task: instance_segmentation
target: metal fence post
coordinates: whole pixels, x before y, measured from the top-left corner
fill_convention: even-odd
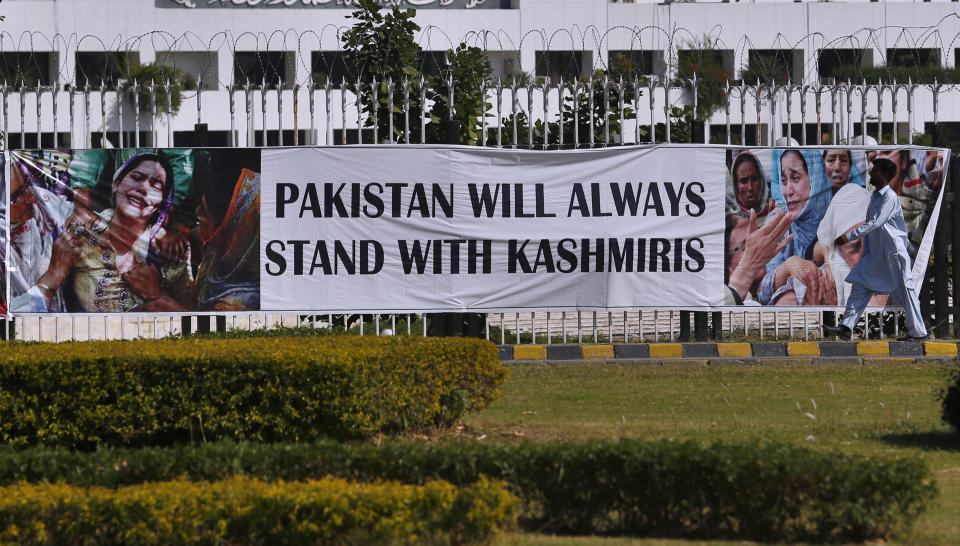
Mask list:
[[[690,311],[679,311],[679,317],[680,327],[677,339],[676,341],[685,342],[690,340]],[[671,325],[671,331],[672,329],[672,323]]]
[[[935,234],[933,251],[934,257],[933,265],[934,291],[934,335],[938,338],[946,338],[950,336],[949,320],[950,312],[948,300],[949,296],[947,282],[949,273],[948,252],[948,232],[953,225],[946,222],[938,221]],[[943,128],[939,124],[935,124],[933,146],[942,146]],[[952,177],[948,177],[944,186],[944,191],[953,189]],[[950,204],[950,200],[943,204],[941,216],[947,213],[946,209]]]
[[[950,241],[952,251],[949,256],[951,261],[960,241],[960,155],[955,155],[950,166],[950,187],[952,191],[952,209],[951,213],[952,229]],[[952,293],[954,337],[960,337],[960,269],[952,264],[952,281],[953,289]]]
[[[690,133],[691,143],[706,143],[707,137],[705,127],[705,123],[698,120],[696,109],[697,100],[696,99],[697,87],[696,80],[696,73],[694,73],[693,86],[693,119],[691,123],[691,131]],[[704,342],[708,340],[708,312],[704,311],[694,311],[694,339],[699,342]],[[681,314],[681,321],[688,323],[689,319],[683,321],[683,311]],[[714,320],[719,313],[714,313]],[[715,328],[715,333],[719,331]],[[669,125],[669,118],[667,122]]]

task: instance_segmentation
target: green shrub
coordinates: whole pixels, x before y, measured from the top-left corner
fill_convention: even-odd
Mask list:
[[[422,486],[391,484],[357,484],[331,479],[301,483],[271,483],[240,477],[217,483],[174,481],[132,486],[114,490],[97,487],[85,488],[61,484],[17,485],[0,488],[0,540],[5,544],[266,544],[405,544],[440,543],[455,544],[483,542],[500,530],[515,526],[517,501],[501,484],[483,479],[462,489],[438,480]]]
[[[483,408],[499,396],[499,387],[507,373],[492,342],[460,338],[370,337],[329,336],[315,337],[229,339],[202,339],[26,345],[12,346],[0,356],[0,443],[18,446],[35,445],[67,446],[82,449],[105,445],[116,446],[169,445],[200,440],[241,439],[270,442],[312,440],[320,437],[361,438],[375,434],[450,425],[467,412]]]
[[[941,403],[941,411],[942,419],[960,433],[960,367],[954,369],[950,376],[947,387],[941,390],[939,396]]]
[[[394,480],[417,485],[438,479],[465,486],[485,476],[505,481],[523,501],[522,523],[527,529],[568,534],[645,535],[708,539],[733,538],[766,541],[860,541],[903,534],[936,494],[923,461],[912,459],[865,458],[776,444],[708,444],[623,440],[565,444],[488,445],[471,441],[436,445],[401,442],[353,446],[326,441],[309,444],[283,444],[221,443],[169,449],[105,449],[89,454],[47,449],[0,450],[0,482],[63,480],[76,484],[114,486],[185,476],[197,480],[217,480],[240,474],[267,480],[302,480],[330,475],[357,481]]]

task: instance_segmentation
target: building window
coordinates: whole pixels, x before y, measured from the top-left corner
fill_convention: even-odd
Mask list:
[[[417,55],[417,64],[422,74],[430,76],[438,76],[447,71],[449,64],[448,60],[446,56],[447,51],[423,51]]]
[[[29,87],[33,87],[37,85],[49,85],[54,82],[57,65],[57,54],[50,52],[30,52],[26,53],[0,52],[0,80],[9,85],[23,85]]]
[[[39,144],[36,132],[27,132],[22,134],[18,132],[10,132],[8,135],[9,139],[5,146],[9,149],[45,149],[54,148],[54,136],[52,132],[41,132]],[[65,148],[70,148],[72,145],[70,132],[57,132],[56,147]]]
[[[282,86],[286,88],[292,88],[295,82],[295,69],[296,65],[294,52],[270,51],[266,52],[262,51],[247,52],[243,51],[236,51],[234,57],[234,68],[233,81],[235,86],[243,86],[248,83],[252,85],[265,85],[269,87]]]
[[[940,48],[887,48],[887,67],[907,67],[911,68],[922,67],[936,67],[941,65]]]
[[[264,131],[258,129],[254,134],[254,144],[256,147],[269,146],[280,146],[281,142],[280,138],[281,134],[278,130],[266,130],[266,142],[264,142]],[[283,130],[282,135],[282,146],[295,146],[294,130]],[[308,140],[310,135],[308,130],[297,130],[297,136],[296,145],[301,146],[308,145],[312,142]]]
[[[124,78],[129,66],[139,63],[139,52],[89,52],[77,51],[76,55],[75,80],[78,87],[89,85],[93,87],[99,86],[103,83],[108,86],[116,86],[119,80]]]
[[[229,130],[204,131],[202,147],[230,147],[236,145],[231,140],[231,134]],[[201,145],[198,140],[195,130],[193,131],[173,131],[173,147],[193,147]]]
[[[103,140],[104,134],[100,131],[95,132],[91,132],[90,136],[91,148],[98,148],[108,147],[121,148],[133,148],[136,144],[136,137],[134,131],[124,131],[122,142],[118,132],[114,131],[106,131],[106,139],[109,144],[105,144]],[[153,145],[152,136],[152,132],[148,131],[141,131],[139,134],[139,145],[142,147],[148,147]]]
[[[617,68],[624,74],[633,73],[640,75],[659,75],[665,73],[665,64],[663,51],[655,50],[611,50],[608,54],[608,66],[611,68]]]
[[[340,88],[345,81],[349,87],[351,81],[355,81],[357,72],[354,65],[349,62],[345,54],[341,51],[316,51],[311,53],[311,72],[314,84],[318,86],[325,86],[328,82],[333,87]]]
[[[364,128],[360,130],[359,135],[357,129],[348,128],[344,129],[333,129],[333,140],[332,144],[337,145],[342,145],[368,143],[374,143],[374,136],[372,128]]]
[[[549,78],[552,83],[556,83],[588,75],[592,72],[592,55],[590,51],[535,51],[536,70],[536,76]]]
[[[759,79],[760,83],[785,83],[789,82],[798,83],[803,81],[803,50],[768,49],[758,50],[749,50],[748,57],[748,65],[742,76],[743,80],[747,83],[756,83]]]
[[[694,72],[700,77],[724,77],[728,79],[733,79],[734,71],[734,50],[709,49],[692,49],[688,50],[677,50],[677,71],[679,77],[688,79],[692,77]]]
[[[873,66],[873,50],[869,49],[822,49],[817,52],[818,72],[820,78],[832,78],[836,80],[846,80],[849,76],[852,80],[854,74],[859,74],[861,68]]]
[[[486,54],[491,66],[493,79],[502,79],[504,84],[508,84],[507,80],[517,77],[521,74],[520,65],[520,56],[518,51],[487,51]]]
[[[174,68],[183,74],[188,89],[195,89],[198,78],[204,90],[219,89],[219,75],[217,57],[217,51],[200,51],[196,52],[186,51],[157,51],[156,56],[156,61],[164,66]],[[159,85],[165,82],[155,82]]]

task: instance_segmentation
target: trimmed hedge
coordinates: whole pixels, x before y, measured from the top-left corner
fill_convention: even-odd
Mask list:
[[[82,449],[103,446],[173,445],[191,441],[229,439],[273,442],[313,440],[323,436],[341,439],[368,437],[375,434],[450,425],[469,411],[481,409],[498,397],[508,369],[498,360],[496,346],[488,341],[456,338],[374,337],[333,336],[215,340],[118,341],[10,346],[0,357],[0,444],[65,446]]]
[[[301,480],[330,475],[358,481],[392,480],[418,484],[438,479],[465,486],[485,476],[506,481],[523,501],[523,527],[555,533],[664,536],[704,539],[736,538],[764,541],[862,541],[904,534],[937,493],[924,462],[918,459],[865,458],[776,444],[708,444],[625,440],[567,444],[490,445],[474,442],[430,445],[391,441],[381,446],[351,446],[330,442],[266,445],[228,442],[170,449],[114,450],[80,453],[46,449],[0,450],[0,482],[62,480],[83,485],[118,485],[183,476],[199,480],[215,480],[241,474],[268,480]]]
[[[941,403],[941,411],[942,419],[960,433],[960,366],[952,371],[946,387],[940,391],[939,396]]]
[[[218,483],[176,481],[138,485],[114,490],[96,487],[84,488],[62,484],[18,485],[0,488],[0,542],[7,544],[128,544],[132,545],[203,544],[297,545],[306,544],[455,544],[484,542],[496,532],[515,526],[518,501],[501,484],[485,480],[460,488],[439,480],[422,486],[391,484],[357,484],[331,479],[301,483],[268,483],[254,479],[239,477]]]

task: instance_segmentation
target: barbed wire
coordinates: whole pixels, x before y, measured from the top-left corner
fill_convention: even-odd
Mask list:
[[[899,83],[940,84],[945,90],[960,83],[960,70],[944,67],[940,57],[960,40],[960,14],[949,14],[928,27],[902,26],[864,27],[844,36],[828,37],[818,31],[791,39],[780,32],[767,44],[761,44],[747,34],[731,40],[718,25],[703,33],[682,27],[665,28],[654,24],[641,27],[615,26],[604,30],[594,26],[530,30],[517,37],[502,29],[472,31],[458,38],[437,26],[425,26],[418,34],[417,42],[425,52],[444,52],[462,43],[479,48],[489,55],[513,61],[515,70],[502,76],[524,78],[537,77],[537,66],[529,66],[529,57],[520,53],[533,49],[538,60],[553,52],[590,52],[590,66],[561,66],[559,72],[569,74],[571,68],[609,70],[613,54],[653,54],[657,67],[645,67],[644,77],[677,78],[685,58],[693,58],[702,63],[722,54],[725,78],[733,81],[750,76],[743,84],[766,83],[816,85],[824,75],[823,64],[843,67],[842,79],[855,83],[890,83],[895,77]],[[248,82],[262,86],[253,76],[271,72],[279,75],[279,83],[290,86],[312,85],[318,72],[333,73],[335,61],[346,79],[357,79],[362,69],[337,60],[336,54],[343,51],[343,34],[349,26],[328,24],[317,30],[276,29],[268,32],[234,32],[226,29],[204,38],[193,31],[177,35],[159,30],[128,37],[118,35],[108,39],[90,34],[46,34],[36,31],[0,32],[0,77],[10,86],[33,86],[49,72],[47,85],[75,85],[83,82],[116,84],[136,63],[122,62],[143,52],[152,52],[157,63],[198,77],[205,88],[221,89]],[[217,58],[225,53],[235,60],[231,74],[220,74]],[[236,60],[239,54],[249,56],[257,70],[249,75]],[[100,54],[101,65],[77,62],[78,54]],[[421,58],[421,72],[436,59]],[[107,66],[110,61],[123,66]]]

